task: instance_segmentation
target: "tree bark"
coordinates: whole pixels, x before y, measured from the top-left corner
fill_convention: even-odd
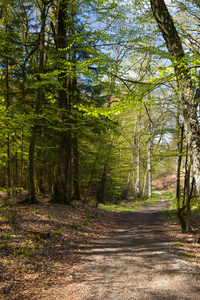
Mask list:
[[[128,193],[131,179],[131,175],[133,171],[133,166],[135,154],[136,143],[136,139],[137,125],[138,116],[137,115],[135,122],[134,130],[133,139],[133,146],[131,158],[131,166],[129,171],[127,180],[126,187],[123,194],[124,199],[127,199],[128,197]]]
[[[152,195],[152,178],[151,171],[152,173],[151,166],[151,159],[152,143],[151,138],[152,140],[152,126],[150,121],[149,124],[149,137],[147,147],[147,169],[145,174],[144,185],[143,192],[144,196],[146,193],[149,199]]]
[[[180,140],[176,141],[178,142],[177,147],[178,145],[179,154],[177,158],[176,173],[176,198],[179,204],[180,202],[180,186],[181,166],[182,160],[183,144],[183,139],[184,127],[182,124],[181,129],[181,135]],[[179,139],[179,136],[178,137]]]
[[[7,159],[7,180],[6,185],[8,190],[7,191],[7,198],[10,198],[10,190],[9,190],[11,186],[11,178],[10,161],[10,138],[8,133],[7,140],[7,145],[6,149]],[[9,61],[8,57],[9,53],[7,53],[6,52],[5,63],[5,67],[6,71],[5,75],[6,93],[6,110],[8,111],[8,115],[9,113],[10,102],[9,95]],[[8,32],[7,26],[6,25],[6,35]],[[7,52],[7,48],[6,51]],[[8,116],[9,118],[9,115]]]
[[[109,158],[111,153],[114,137],[115,136],[113,136],[110,144],[108,150],[106,159],[105,159],[103,171],[101,178],[99,190],[97,194],[97,198],[96,207],[98,207],[98,205],[101,201],[103,204],[104,200],[105,185],[107,178],[107,172],[109,169],[108,162],[109,164]]]
[[[59,108],[61,109],[60,116],[63,123],[68,125],[63,125],[62,131],[60,136],[59,153],[57,170],[56,175],[56,180],[53,193],[52,202],[61,203],[69,203],[71,200],[71,130],[69,117],[71,112],[71,87],[70,78],[67,78],[66,70],[63,67],[67,59],[67,47],[68,43],[67,38],[67,30],[69,29],[67,26],[67,22],[69,18],[68,14],[69,12],[69,5],[68,0],[61,0],[59,4],[58,15],[58,35],[56,45],[57,43],[58,59],[58,68],[60,72],[58,76],[59,88],[58,92]]]
[[[34,165],[35,152],[35,148],[38,129],[37,118],[34,120],[34,124],[32,130],[29,147],[29,193],[27,199],[28,202],[32,204],[37,203],[35,189],[34,171],[35,163]],[[42,1],[41,8],[41,28],[40,32],[39,53],[39,74],[45,73],[44,72],[44,50],[45,36],[46,14],[46,5],[44,1]],[[35,112],[36,116],[39,115],[41,108],[42,102],[44,98],[44,94],[43,87],[41,86],[40,85],[37,91],[37,96],[35,108]],[[39,78],[39,82],[41,80],[40,76]]]
[[[105,164],[104,167],[100,183],[100,187],[98,192],[97,197],[96,207],[98,207],[98,204],[101,203],[99,202],[104,203],[104,193],[106,178],[107,168],[107,164]]]
[[[94,161],[93,166],[91,173],[90,178],[86,192],[86,193],[83,200],[83,205],[85,205],[90,189],[92,182],[96,166],[97,161],[98,159],[101,146],[101,142],[99,145],[99,147],[96,154]]]
[[[151,132],[150,130],[150,134],[148,146],[148,160],[147,164],[148,174],[148,197],[149,199],[152,195],[152,175],[151,160],[152,142],[151,144]]]
[[[194,96],[194,87],[192,84],[190,74],[185,55],[182,45],[181,40],[176,29],[172,18],[168,10],[164,0],[150,0],[151,6],[153,13],[167,46],[171,59],[173,63],[179,92],[181,101],[181,110],[184,120],[184,124],[186,135],[187,140],[189,147],[190,152],[193,158],[193,163],[194,175],[197,188],[199,195],[200,193],[200,137],[198,120],[197,115],[197,102]]]
[[[191,232],[192,228],[191,227],[191,202],[194,189],[195,181],[194,177],[193,177],[191,185],[190,193],[189,193],[186,204],[187,208],[186,206],[186,230],[187,232]]]
[[[140,131],[138,134],[138,149],[137,164],[137,172],[136,179],[135,188],[138,198],[140,195]]]
[[[21,137],[21,146],[20,161],[20,173],[19,177],[20,187],[19,193],[20,199],[22,195],[23,179],[23,163],[24,147],[24,137],[23,132],[23,128],[22,126]]]
[[[179,153],[177,161],[177,165],[176,180],[176,197],[177,215],[181,226],[182,232],[186,232],[186,223],[184,215],[185,207],[186,209],[184,202],[181,207],[180,199],[181,195],[180,186],[181,165],[182,161],[183,145],[183,138],[184,128],[182,124],[181,131],[181,136],[179,144]]]
[[[78,139],[76,135],[73,138],[73,172],[74,170],[73,179],[73,198],[77,200],[79,200],[81,199],[80,195],[79,180],[79,158],[78,143]]]

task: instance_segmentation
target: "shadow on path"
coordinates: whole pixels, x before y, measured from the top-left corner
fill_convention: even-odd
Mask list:
[[[72,274],[73,280],[70,284],[70,289],[74,289],[76,296],[71,295],[71,299],[98,300],[107,300],[111,299],[116,300],[147,299],[159,299],[174,300],[178,299],[182,300],[186,299],[191,300],[195,300],[200,299],[200,281],[199,270],[188,262],[180,258],[167,239],[162,229],[162,218],[158,215],[162,209],[167,206],[167,202],[163,198],[160,203],[153,207],[148,208],[139,213],[122,213],[123,217],[123,223],[120,227],[105,238],[101,240],[94,239],[90,244],[85,245],[79,249],[79,253],[83,258],[83,263],[78,271]]]

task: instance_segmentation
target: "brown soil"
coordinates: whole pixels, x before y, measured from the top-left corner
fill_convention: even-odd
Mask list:
[[[138,299],[200,299],[200,294],[199,255],[200,251],[199,244],[195,242],[196,237],[184,235],[184,239],[190,241],[191,248],[195,245],[196,252],[188,250],[182,254],[182,249],[173,246],[172,240],[180,243],[183,236],[178,234],[180,229],[177,224],[160,215],[159,212],[168,204],[163,198],[158,205],[146,209],[139,213],[126,213],[104,212],[88,205],[84,207],[78,202],[74,203],[74,207],[58,205],[53,206],[46,203],[30,206],[15,204],[11,205],[9,209],[1,214],[7,214],[7,218],[0,220],[1,232],[0,267],[0,299],[4,300],[23,299],[94,300],[113,299],[117,300]],[[188,259],[196,259],[192,262]]]

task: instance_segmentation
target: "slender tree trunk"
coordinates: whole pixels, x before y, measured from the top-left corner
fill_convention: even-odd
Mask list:
[[[179,208],[180,206],[180,196],[181,198],[180,191],[180,182],[181,166],[182,159],[183,143],[183,125],[181,128],[181,138],[179,142],[179,154],[177,158],[176,177],[176,197],[178,205]]]
[[[114,135],[109,146],[106,159],[105,158],[104,166],[101,178],[99,190],[97,196],[96,208],[97,208],[99,203],[104,201],[104,194],[105,184],[107,176],[108,164],[111,151],[114,138]]]
[[[181,158],[182,157],[178,155],[176,159],[176,199],[180,198],[180,174],[179,174],[180,172],[179,167]],[[180,151],[180,137],[179,139],[180,133],[180,129],[178,124],[176,130],[177,130],[177,134],[176,149],[179,154]]]
[[[143,195],[147,195],[147,191],[148,177],[148,169],[147,169],[144,176],[143,192]]]
[[[152,145],[151,140],[151,135],[150,137],[148,147],[148,163],[147,161],[148,167],[147,166],[148,172],[148,197],[149,199],[152,195],[152,175],[151,160]]]
[[[20,163],[20,174],[19,176],[20,180],[19,178],[20,185],[20,189],[19,193],[20,199],[22,194],[23,180],[23,162],[24,146],[24,141],[23,132],[23,128],[22,126],[21,135],[21,148]]]
[[[151,158],[152,144],[151,140],[152,138],[151,127],[151,123],[149,123],[149,137],[147,147],[147,168],[145,176],[144,183],[143,194],[146,195],[146,193],[149,199],[152,195],[152,186],[151,165]]]
[[[138,146],[138,150],[137,163],[137,173],[136,178],[135,189],[138,196],[139,198],[140,194],[140,132],[138,132],[138,142],[137,140],[138,145],[136,146]]]
[[[15,191],[13,188],[14,186],[15,188],[15,156],[16,155],[12,154],[12,196],[14,199]],[[12,142],[14,142],[14,139],[12,139]]]
[[[181,135],[179,145],[179,153],[177,162],[177,166],[176,183],[176,196],[177,214],[178,218],[181,226],[182,232],[186,232],[186,223],[184,215],[185,206],[184,204],[181,208],[181,202],[180,184],[181,166],[182,161],[183,145],[183,138],[184,128],[182,124],[181,131]]]
[[[191,210],[190,205],[191,207],[191,201],[195,187],[195,180],[193,175],[191,179],[192,157],[187,155],[185,165],[185,172],[184,191],[184,197],[182,206],[185,207],[185,212],[186,232],[190,232],[191,230]]]
[[[87,189],[86,193],[84,197],[83,204],[84,205],[87,199],[89,193],[93,178],[95,169],[96,167],[96,165],[98,158],[101,146],[101,142],[98,149],[98,150],[96,154],[96,158],[95,156],[93,167],[91,173],[90,178]]]
[[[6,150],[7,158],[7,176],[6,185],[8,190],[7,191],[7,198],[10,198],[10,190],[9,190],[11,186],[11,178],[10,161],[10,138],[8,133],[7,140],[7,146]],[[9,96],[10,98],[9,91],[9,61],[7,55],[5,58],[5,64],[6,72],[5,76],[6,90],[6,108],[9,114],[10,101]],[[8,32],[7,27],[6,29],[6,35]],[[9,118],[9,115],[8,116]]]
[[[15,196],[18,196],[18,192],[19,182],[18,177],[19,179],[19,174],[18,170],[19,168],[18,169],[19,165],[18,158],[18,154],[16,150],[15,157],[15,186],[16,184]]]
[[[184,183],[183,198],[182,205],[185,205],[186,201],[186,200],[189,196],[190,188],[190,174],[191,164],[189,159],[190,159],[189,155],[186,155],[185,162],[185,170]],[[188,144],[186,147],[186,153],[188,153]]]
[[[8,135],[7,140],[7,151],[6,149],[7,157],[7,173],[6,180],[7,178],[6,182],[7,180],[6,186],[8,190],[7,191],[7,198],[10,198],[10,194],[11,180],[10,162],[10,140]]]
[[[191,225],[191,201],[194,189],[195,184],[195,180],[193,176],[192,180],[190,192],[187,199],[186,206],[186,231],[189,232],[192,230]]]
[[[179,150],[179,155],[177,156],[176,171],[176,198],[179,203],[180,201],[180,181],[181,165],[182,159],[183,143],[183,137],[184,131],[184,127],[182,124],[181,129],[181,135],[179,138],[179,134],[178,132],[177,150]]]
[[[35,165],[34,161],[35,155],[35,149],[36,141],[38,130],[37,117],[35,121],[34,119],[34,125],[32,129],[32,132],[30,140],[29,149],[29,194],[27,198],[28,202],[32,204],[37,202],[36,197],[35,186],[34,171]],[[39,53],[39,75],[44,73],[44,51],[45,35],[46,13],[46,5],[44,1],[42,1],[41,8],[41,28],[40,32]],[[35,116],[39,115],[44,97],[44,93],[42,85],[41,87],[40,85],[37,91],[37,96],[35,110]],[[40,75],[39,76],[38,80],[41,81],[41,79]]]
[[[78,144],[78,140],[76,135],[73,139],[73,167],[74,171],[73,178],[73,185],[74,189],[73,196],[74,199],[79,200],[81,199],[80,195],[79,180],[79,161]]]
[[[79,158],[78,139],[78,135],[77,120],[76,115],[72,118],[74,118],[72,134],[72,160],[73,158],[72,164],[72,168],[73,188],[73,198],[79,200],[81,199],[80,193],[79,180]],[[72,49],[72,56],[73,72],[71,82],[72,82],[71,93],[71,100],[72,104],[77,104],[78,100],[77,91],[77,82],[76,61],[76,50],[74,46]],[[72,10],[72,16],[73,20],[75,16],[73,10],[72,8]],[[73,36],[75,33],[73,27],[71,34]]]
[[[106,177],[107,169],[107,165],[104,165],[104,167],[101,179],[100,186],[97,197],[96,207],[98,207],[98,205],[101,201],[103,204],[104,200],[104,192]]]
[[[136,139],[137,125],[138,116],[137,115],[135,122],[134,130],[133,139],[133,145],[131,159],[131,165],[128,175],[126,186],[124,193],[124,199],[127,199],[128,195],[129,188],[131,179],[131,175],[133,171],[133,166],[135,154],[136,143]]]
[[[194,95],[194,87],[191,80],[190,73],[180,38],[175,27],[174,22],[168,10],[164,0],[150,0],[152,10],[155,18],[158,24],[160,30],[166,43],[171,59],[174,64],[174,68],[178,86],[178,89],[181,101],[181,112],[183,116],[184,120],[184,125],[186,134],[187,142],[188,143],[190,152],[193,158],[193,167],[195,180],[198,192],[200,195],[200,142],[199,127],[197,115],[197,102]]]
[[[38,159],[36,170],[37,184],[37,190],[38,190],[40,194],[45,195],[44,180],[44,175],[45,165],[44,152],[41,150],[40,150],[37,155]]]

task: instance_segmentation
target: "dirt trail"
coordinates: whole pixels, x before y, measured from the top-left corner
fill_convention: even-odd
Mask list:
[[[83,262],[80,266],[76,267],[70,275],[71,281],[61,288],[58,286],[57,295],[52,290],[51,299],[57,299],[58,293],[63,299],[72,300],[107,300],[111,299],[116,300],[147,299],[160,299],[173,300],[178,299],[182,300],[186,299],[191,300],[200,299],[200,278],[199,269],[192,264],[180,258],[173,247],[170,244],[162,228],[162,218],[159,217],[159,212],[168,204],[163,198],[158,205],[146,209],[139,213],[124,213],[123,222],[115,232],[111,232],[109,236],[100,240],[93,241],[92,244],[85,245],[81,248],[79,253],[83,258]]]

